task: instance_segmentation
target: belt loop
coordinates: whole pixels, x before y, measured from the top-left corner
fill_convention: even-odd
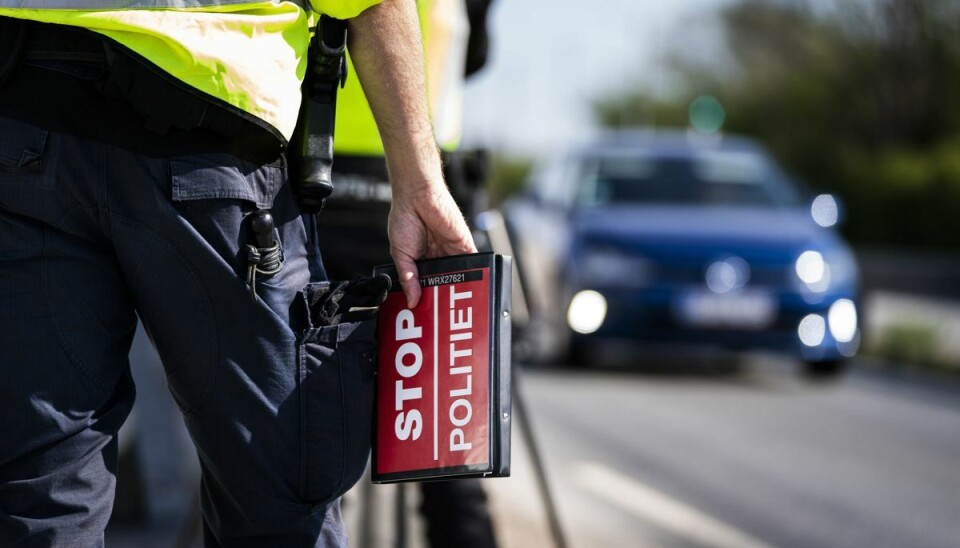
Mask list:
[[[122,97],[145,118],[144,128],[154,133],[165,135],[172,129],[188,131],[198,127],[203,118],[207,106],[205,101],[172,83],[158,73],[160,69],[149,67],[147,61],[136,58],[133,54],[111,44],[105,47],[109,69],[105,90],[106,94]]]
[[[116,60],[118,54],[116,50],[112,45],[112,41],[104,39],[100,41],[103,49],[105,63],[108,69],[113,66]]]

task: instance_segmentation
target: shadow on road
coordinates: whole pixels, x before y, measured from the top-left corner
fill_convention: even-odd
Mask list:
[[[858,367],[855,362],[850,373],[833,378],[821,379],[804,376],[802,362],[793,358],[777,354],[753,352],[742,353],[726,350],[627,345],[609,345],[591,349],[591,361],[579,363],[566,360],[549,363],[524,363],[520,366],[539,375],[556,376],[577,376],[612,379],[622,378],[627,382],[646,381],[659,384],[692,384],[737,387],[752,391],[784,393],[800,393],[808,391],[833,389],[850,382],[851,377],[859,378]]]

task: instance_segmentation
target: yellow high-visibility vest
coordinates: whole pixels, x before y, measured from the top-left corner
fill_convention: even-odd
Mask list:
[[[298,115],[301,97],[300,86],[305,73],[311,25],[321,13],[340,19],[352,18],[382,0],[227,0],[0,0],[0,16],[4,16],[85,28],[102,34],[120,43],[186,84],[257,117],[268,124],[287,140],[292,136]]]
[[[469,37],[469,25],[464,0],[417,0],[426,63],[427,89],[431,117],[438,145],[449,152],[459,147],[462,131],[462,103],[467,41]],[[335,130],[334,147],[337,154],[368,156],[384,156],[383,145],[373,115],[352,65],[350,64],[346,84],[340,91],[337,101],[337,122]]]

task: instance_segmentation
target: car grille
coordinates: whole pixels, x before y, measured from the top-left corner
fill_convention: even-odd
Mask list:
[[[712,261],[706,261],[695,264],[671,264],[657,263],[657,276],[656,282],[661,284],[682,285],[704,285],[706,271]],[[756,287],[781,287],[789,284],[792,265],[749,264],[750,268],[750,276],[746,285]]]

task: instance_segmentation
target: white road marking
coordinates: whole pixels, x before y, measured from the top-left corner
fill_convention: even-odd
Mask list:
[[[574,478],[580,488],[674,535],[701,546],[723,548],[770,548],[766,544],[746,533],[736,529],[638,481],[600,464],[591,462],[580,462],[575,465]]]

